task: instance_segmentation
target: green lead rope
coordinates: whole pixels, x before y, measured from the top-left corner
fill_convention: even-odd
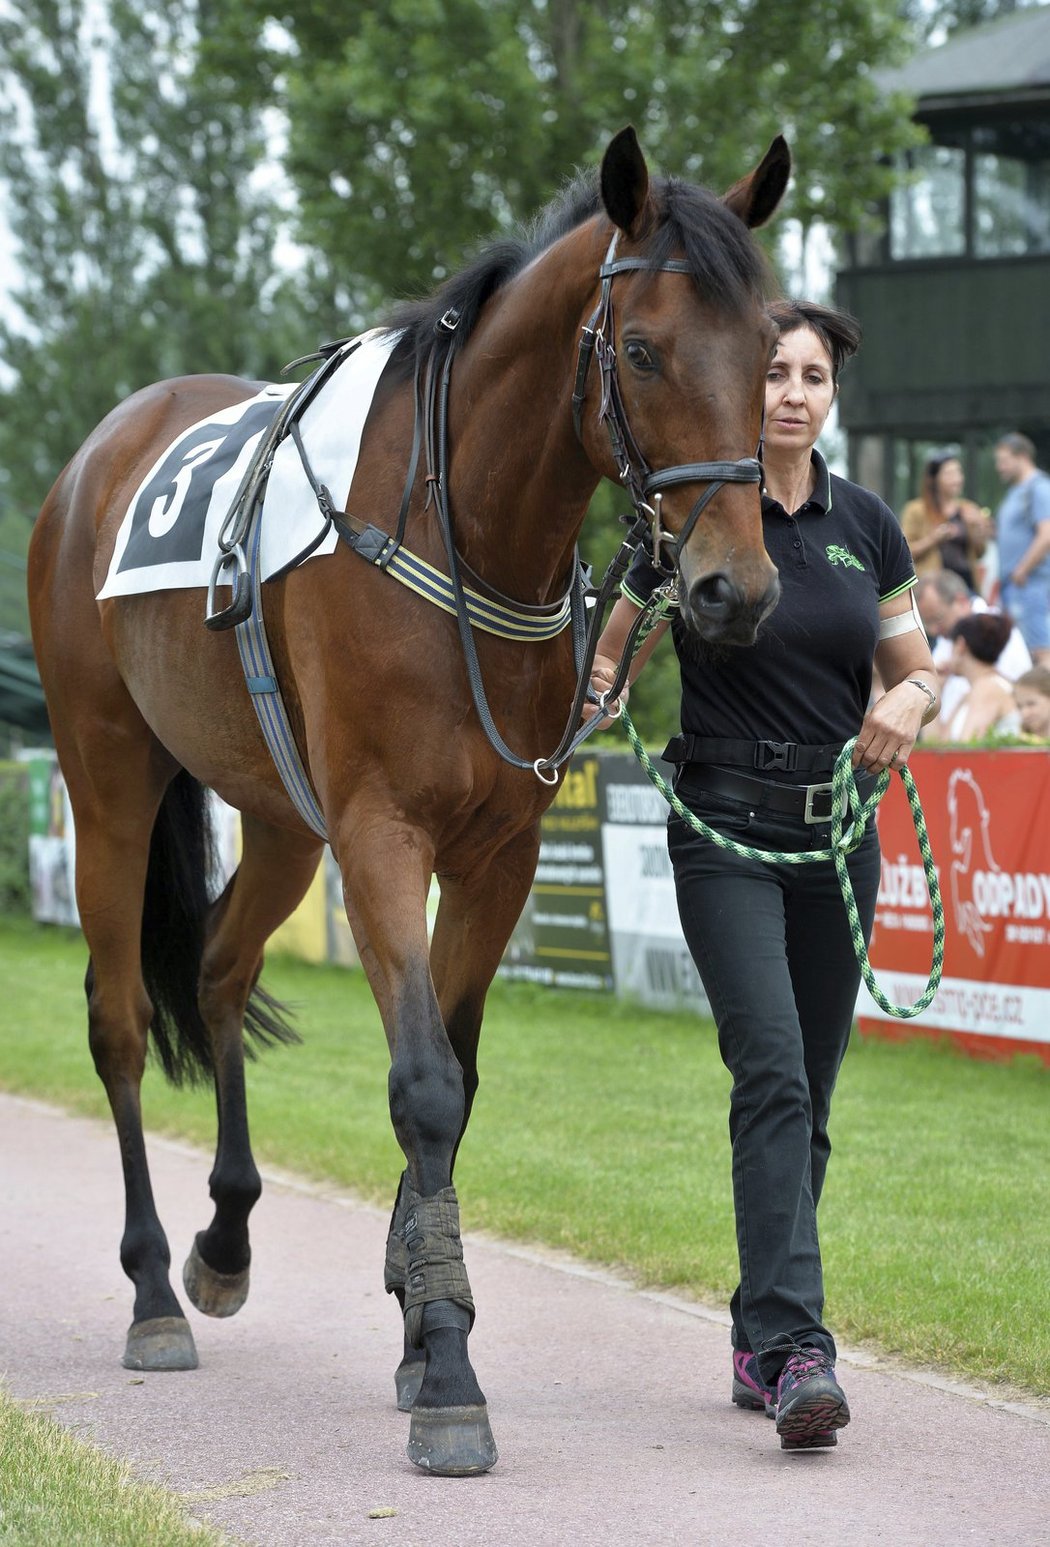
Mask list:
[[[880,774],[866,803],[861,801],[850,759],[856,737],[846,743],[836,761],[832,779],[831,848],[792,853],[756,849],[718,833],[685,807],[649,757],[624,706],[620,714],[628,739],[650,780],[658,788],[674,811],[702,836],[729,852],[770,864],[807,864],[834,860],[849,921],[854,949],[864,983],[875,1002],[889,1015],[903,1019],[915,1017],[928,1007],[938,991],[941,979],[944,945],[944,918],[940,891],[921,805],[913,777],[905,764],[898,771],[905,787],[919,845],[933,916],[933,959],[927,987],[915,1004],[905,1007],[892,1004],[880,990],[869,961],[858,910],[846,861],[863,839],[866,828],[890,783],[889,769]],[[847,813],[852,812],[852,825],[844,832]]]

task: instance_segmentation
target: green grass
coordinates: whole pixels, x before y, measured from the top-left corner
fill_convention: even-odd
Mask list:
[[[0,1390],[0,1547],[144,1547],[220,1547],[232,1539],[190,1520],[180,1500],[160,1488],[134,1480],[127,1465],[105,1456],[81,1442],[69,1431],[48,1418],[28,1413]]]
[[[1033,1060],[986,1064],[924,1040],[894,1043],[855,1038],[841,1077],[832,1120],[834,1154],[821,1211],[829,1322],[841,1337],[960,1375],[1050,1395],[1050,1319],[1047,1315],[1047,1243],[1050,1239],[1050,1074]],[[657,1015],[615,1001],[517,985],[497,985],[490,996],[481,1056],[481,1089],[456,1172],[465,1228],[566,1248],[654,1283],[724,1303],[736,1279],[726,1123],[729,1079],[719,1060],[711,1025],[691,1015]],[[386,1111],[387,1054],[378,1016],[361,974],[281,960],[267,965],[270,991],[297,1006],[306,1046],[268,1053],[248,1071],[253,1138],[259,1160],[353,1189],[362,1196],[388,1205],[402,1164]],[[0,969],[6,986],[5,1021],[16,1030],[0,1043],[0,1085],[94,1115],[108,1111],[88,1057],[81,983],[86,954],[79,936],[12,921],[0,923]],[[143,1107],[149,1127],[213,1146],[214,1122],[209,1094],[171,1091],[154,1069],[147,1078]],[[201,1226],[206,1222],[205,1171],[201,1171]]]

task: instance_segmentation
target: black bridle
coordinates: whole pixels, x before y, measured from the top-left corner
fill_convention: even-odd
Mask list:
[[[654,562],[660,572],[669,576],[676,572],[682,552],[704,508],[726,482],[761,482],[762,468],[757,456],[731,461],[686,463],[653,472],[640,449],[628,422],[617,370],[611,285],[615,274],[632,271],[693,273],[687,260],[670,258],[658,263],[644,257],[615,258],[619,232],[615,232],[598,275],[603,283],[597,305],[581,333],[572,403],[573,420],[577,438],[582,442],[582,419],[590,361],[596,356],[602,383],[598,419],[606,424],[620,482],[628,489],[637,515],[651,525]],[[662,490],[679,484],[705,481],[708,485],[693,506],[679,534],[664,531],[661,516]],[[665,546],[671,555],[667,562],[662,555]]]

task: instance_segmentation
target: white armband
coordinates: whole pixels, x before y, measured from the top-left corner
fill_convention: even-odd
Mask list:
[[[880,620],[879,637],[880,642],[917,629],[925,632],[918,609],[913,588],[910,594],[910,611]]]

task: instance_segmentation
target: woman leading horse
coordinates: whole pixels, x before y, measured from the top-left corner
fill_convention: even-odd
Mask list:
[[[389,320],[397,336],[370,406],[342,522],[396,528],[419,560],[447,573],[451,562],[434,510],[444,505],[464,572],[519,608],[544,608],[564,592],[588,501],[602,475],[624,479],[639,509],[656,508],[677,569],[682,619],[705,640],[748,644],[777,597],[777,577],[763,547],[755,455],[773,330],[761,306],[765,266],[749,232],[777,208],[790,168],[782,140],[722,200],[687,183],[651,178],[632,129],[610,141],[597,179],[580,179],[525,239],[497,244],[429,300],[405,306]],[[254,712],[231,633],[203,629],[203,593],[183,588],[99,599],[128,503],[166,447],[190,427],[259,393],[259,383],[208,375],[167,381],[138,393],[108,415],[58,478],[39,516],[29,558],[34,643],[77,828],[77,900],[90,955],[87,988],[90,1048],[117,1126],[127,1196],[121,1260],[136,1292],[124,1363],[147,1370],[192,1368],[198,1362],[191,1331],[169,1280],[170,1250],[152,1198],[139,1092],[151,1030],[168,1075],[214,1078],[219,1113],[210,1223],[193,1244],[183,1281],[197,1309],[220,1317],[237,1311],[248,1291],[250,1211],[262,1188],[249,1144],[244,1073],[245,1034],[286,1035],[257,986],[266,939],[306,894],[324,843],[291,802]],[[477,1087],[476,1056],[485,995],[534,878],[541,814],[556,789],[530,771],[556,745],[574,696],[574,651],[568,631],[539,643],[473,633],[476,671],[468,671],[462,632],[447,614],[342,544],[264,586],[273,682],[279,684],[295,749],[341,871],[346,910],[390,1043],[390,1116],[406,1162],[391,1227],[386,1276],[406,1315],[398,1401],[412,1412],[409,1454],[423,1468],[451,1475],[483,1472],[497,1459],[483,1396],[467,1354],[474,1309],[460,1244],[453,1166]],[[218,900],[207,899],[202,785],[241,810],[244,852]],[[418,436],[419,384],[443,369],[443,422]],[[431,944],[425,898],[436,873],[442,897]],[[405,484],[418,439],[438,445]],[[493,699],[492,712],[478,708],[477,674]]]

